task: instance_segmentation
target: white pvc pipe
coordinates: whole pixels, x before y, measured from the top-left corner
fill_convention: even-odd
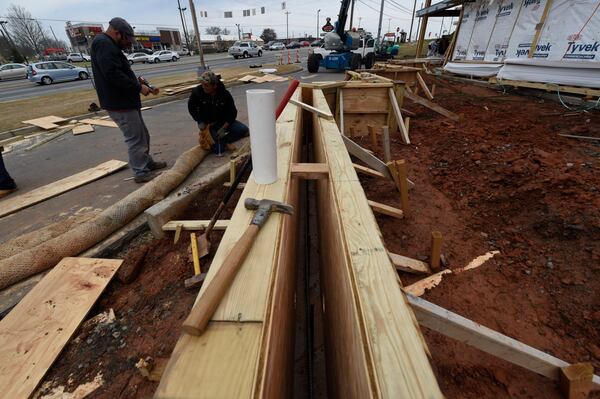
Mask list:
[[[253,175],[257,184],[269,184],[274,183],[277,179],[277,152],[276,139],[275,116],[275,99],[274,90],[258,89],[246,90],[250,137],[251,152],[253,167]]]

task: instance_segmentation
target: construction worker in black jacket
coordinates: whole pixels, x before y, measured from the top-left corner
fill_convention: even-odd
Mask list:
[[[197,123],[200,130],[200,143],[207,150],[209,146],[216,154],[222,154],[226,148],[230,148],[232,143],[248,135],[249,131],[248,127],[236,119],[237,115],[237,110],[232,96],[217,76],[211,71],[207,71],[202,74],[200,80],[201,84],[192,90],[188,103],[188,109],[190,114]]]

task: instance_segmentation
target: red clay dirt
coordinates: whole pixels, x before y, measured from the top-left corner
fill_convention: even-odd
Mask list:
[[[600,363],[600,144],[560,137],[558,133],[600,137],[600,115],[598,111],[562,117],[569,111],[557,103],[528,96],[505,94],[475,85],[437,80],[436,102],[465,118],[455,123],[423,107],[406,102],[404,107],[419,114],[410,123],[411,146],[402,145],[398,134],[392,138],[392,159],[406,159],[410,177],[417,185],[410,193],[410,208],[404,221],[377,214],[377,219],[388,249],[392,252],[428,261],[432,229],[443,232],[443,252],[451,269],[465,266],[474,258],[496,249],[501,252],[481,267],[458,274],[445,275],[440,285],[424,294],[424,298],[468,318],[571,363],[591,362],[598,374]],[[557,383],[423,328],[441,389],[448,398],[560,398]],[[400,207],[399,193],[389,181],[360,176],[368,199]],[[421,277],[399,273],[405,287]],[[368,136],[358,142],[372,150]],[[375,152],[382,159],[384,150],[377,148]]]

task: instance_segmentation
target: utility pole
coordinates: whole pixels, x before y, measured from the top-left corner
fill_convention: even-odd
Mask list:
[[[39,20],[35,19],[36,23],[41,34],[43,39],[46,43],[46,45],[48,45],[48,41],[43,31],[39,22]]]
[[[50,29],[56,43],[58,43],[58,40],[55,34],[51,25],[50,24]]]
[[[351,3],[351,10],[350,21],[349,30],[352,30],[353,18],[354,8],[355,4],[355,0],[352,0]]]
[[[199,49],[200,61],[201,65],[198,69],[199,74],[203,73],[207,68],[204,61],[203,52],[201,44],[201,38],[196,16],[195,8],[193,0],[189,0],[189,4],[193,22],[193,24],[197,40],[197,44]]]
[[[6,37],[10,47],[11,44],[17,54],[18,53],[28,64],[28,60],[25,55],[21,53],[17,47],[9,34],[7,28],[6,30],[5,24],[8,24],[8,21],[4,21],[0,20],[0,26],[4,32],[4,36]]]
[[[359,29],[361,24],[362,18],[362,17],[357,18],[359,19],[358,29]]]
[[[419,18],[418,21],[417,28],[416,26],[417,39],[418,41],[418,37],[419,33],[417,32],[420,32],[420,28],[421,18]],[[423,3],[421,3],[421,10],[423,7]],[[416,58],[419,58],[417,55]]]
[[[182,9],[180,4],[180,0],[176,0],[178,1],[178,8],[179,10],[182,23],[183,30],[184,32],[184,37],[186,41],[187,50],[190,51],[190,47],[188,35],[185,24],[183,14],[183,10],[184,12],[185,8]]]
[[[380,13],[378,27],[377,42],[376,40],[377,46],[375,47],[379,47],[381,43],[381,36],[382,22],[384,6],[384,0],[382,0],[381,3]]]
[[[289,45],[289,14],[292,12],[288,11],[285,11],[286,17],[286,39]]]
[[[409,39],[409,43],[412,39],[412,33],[414,20],[415,16],[417,0],[414,0],[414,3],[412,15],[410,28]]]
[[[320,23],[319,22],[319,15],[321,10],[320,8],[317,12],[317,30],[316,39],[319,39],[319,27]]]
[[[238,40],[241,40],[241,37],[240,24],[235,24],[237,28],[238,32]]]

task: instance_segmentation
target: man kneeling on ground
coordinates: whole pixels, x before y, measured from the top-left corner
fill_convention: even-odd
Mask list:
[[[236,119],[237,115],[237,110],[232,96],[219,79],[212,71],[207,71],[202,74],[200,80],[201,84],[192,90],[188,103],[188,109],[190,114],[197,123],[200,130],[200,145],[206,149],[211,149],[215,153],[221,155],[227,147],[229,149],[232,143],[248,135],[249,131],[248,127]]]

